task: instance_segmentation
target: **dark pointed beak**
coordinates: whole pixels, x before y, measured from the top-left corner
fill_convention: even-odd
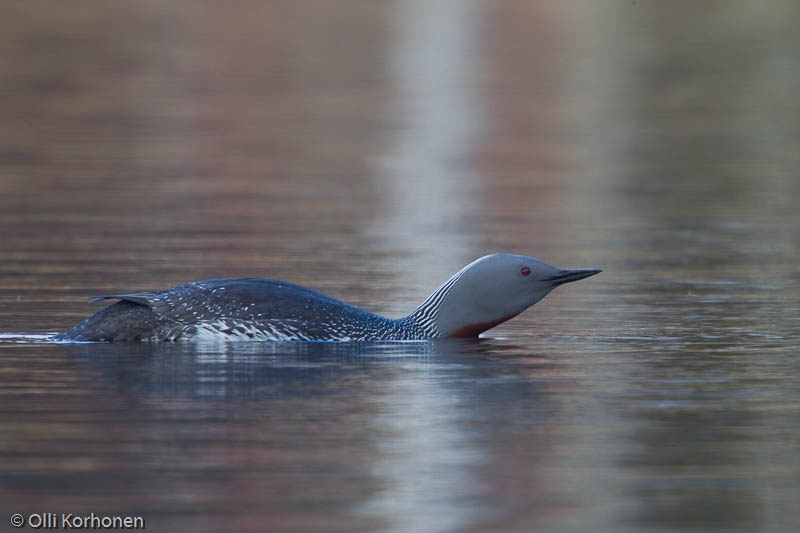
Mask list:
[[[580,280],[602,272],[600,269],[576,269],[572,270],[562,270],[547,280],[556,286],[566,283]]]

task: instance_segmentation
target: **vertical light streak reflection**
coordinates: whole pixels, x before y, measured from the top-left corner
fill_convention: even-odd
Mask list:
[[[398,4],[396,36],[388,57],[390,78],[396,90],[398,104],[395,121],[400,127],[388,153],[379,158],[375,174],[387,203],[382,218],[373,228],[379,245],[390,251],[402,251],[406,258],[393,256],[392,261],[406,261],[417,270],[415,276],[438,279],[471,257],[473,253],[460,247],[452,230],[469,218],[480,195],[480,178],[463,163],[478,140],[481,115],[474,93],[475,49],[479,12],[472,2],[453,1],[429,2],[415,0]],[[434,272],[419,271],[434,264],[442,267]]]
[[[402,125],[389,153],[380,159],[376,174],[387,200],[382,220],[372,229],[376,241],[393,263],[390,270],[403,272],[409,286],[445,276],[473,255],[453,241],[452,228],[469,217],[480,188],[478,176],[460,164],[479,135],[480,114],[471,90],[478,11],[473,3],[456,0],[433,2],[418,0],[398,3],[396,39],[389,54],[390,77],[399,98],[397,122]],[[375,421],[381,451],[373,468],[385,487],[364,505],[364,513],[378,515],[399,531],[455,530],[472,520],[476,510],[469,505],[480,488],[469,469],[481,452],[473,447],[461,426],[449,417],[448,400],[440,382],[417,372],[403,372],[379,398],[381,414]]]

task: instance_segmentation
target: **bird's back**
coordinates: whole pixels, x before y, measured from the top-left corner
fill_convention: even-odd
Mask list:
[[[147,292],[102,296],[97,299],[118,299],[122,301],[107,307],[60,336],[61,340],[95,341],[100,340],[165,340],[209,336],[231,336],[265,340],[312,340],[338,338],[357,338],[362,331],[386,326],[394,322],[311,289],[285,282],[261,278],[215,279],[188,283],[157,292]]]

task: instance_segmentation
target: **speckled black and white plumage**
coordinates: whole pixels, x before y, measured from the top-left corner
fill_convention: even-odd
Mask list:
[[[116,299],[120,301],[103,309],[66,332],[55,337],[58,341],[159,341],[217,339],[279,341],[322,341],[407,340],[449,337],[476,337],[481,332],[516,315],[543,297],[557,285],[593,275],[600,270],[560,270],[528,257],[505,254],[494,254],[475,261],[457,273],[441,286],[413,312],[404,318],[394,319],[383,317],[310,289],[286,282],[260,278],[206,280],[179,285],[162,291],[102,296],[94,300]],[[522,288],[528,288],[531,294],[519,297]]]
[[[369,312],[313,290],[289,283],[267,279],[250,278],[246,279],[220,279],[192,282],[161,291],[105,296],[99,299],[121,299],[118,303],[107,307],[62,335],[62,340],[91,341],[170,340],[220,337],[272,341],[299,340],[303,341],[326,340],[372,340],[421,338],[425,333],[408,320],[393,320]]]

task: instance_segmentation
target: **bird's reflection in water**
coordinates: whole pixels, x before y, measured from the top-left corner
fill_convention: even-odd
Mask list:
[[[348,392],[356,394],[359,380],[369,381],[370,375],[400,372],[411,367],[430,367],[467,365],[478,356],[491,354],[499,348],[497,343],[471,340],[437,340],[431,341],[340,342],[254,342],[96,343],[71,344],[63,346],[101,374],[106,385],[130,395],[177,397],[262,397],[286,394],[299,395],[325,394],[342,389],[343,381],[353,386]]]

